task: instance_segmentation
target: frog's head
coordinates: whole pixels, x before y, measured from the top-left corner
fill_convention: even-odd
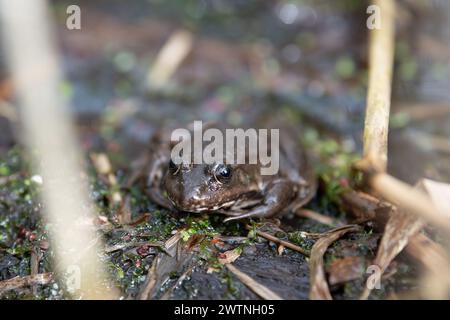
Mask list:
[[[196,212],[213,211],[230,207],[239,199],[244,195],[255,190],[257,183],[254,175],[255,169],[248,165],[229,165],[221,163],[211,164],[187,164],[175,165],[171,160],[168,169],[164,178],[164,184],[167,195],[176,208],[189,212]]]

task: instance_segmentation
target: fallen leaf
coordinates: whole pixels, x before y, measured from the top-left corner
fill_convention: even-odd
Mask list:
[[[418,233],[424,225],[424,222],[416,216],[405,212],[392,206],[390,211],[390,215],[384,230],[383,236],[379,245],[376,257],[374,261],[373,265],[379,268],[379,278],[381,276],[392,261],[406,246],[410,238]],[[363,299],[367,299],[371,291],[372,286],[366,286],[360,298]],[[423,190],[425,189],[423,181],[422,179],[415,187],[416,189]]]
[[[312,249],[311,252],[309,264],[310,268],[310,299],[315,300],[324,300],[322,299],[332,300],[325,274],[323,263],[323,257],[328,247],[335,241],[347,233],[360,230],[360,227],[356,225],[348,225],[334,229],[333,229],[325,233],[322,237],[317,240]]]
[[[220,254],[218,259],[220,264],[228,264],[234,262],[241,254],[241,250],[236,248],[237,249],[230,250]]]

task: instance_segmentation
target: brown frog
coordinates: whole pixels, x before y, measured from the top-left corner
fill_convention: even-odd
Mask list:
[[[289,130],[280,129],[279,136],[279,169],[276,175],[261,175],[260,164],[227,164],[223,161],[212,164],[187,164],[175,165],[170,156],[171,147],[170,132],[159,132],[151,139],[148,183],[149,195],[154,202],[168,209],[194,213],[207,212],[217,212],[228,216],[224,221],[253,217],[270,218],[287,212],[296,210],[305,204],[314,196],[316,189],[316,180],[303,149],[297,142],[300,138]]]

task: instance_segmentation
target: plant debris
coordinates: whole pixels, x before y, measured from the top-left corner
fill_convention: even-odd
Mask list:
[[[348,225],[346,226],[340,227],[329,231],[322,237],[317,240],[312,249],[309,263],[310,267],[310,282],[311,286],[310,291],[310,299],[322,299],[331,300],[332,298],[328,286],[325,274],[323,258],[328,246],[348,232],[354,232],[360,230],[360,227],[355,225]]]

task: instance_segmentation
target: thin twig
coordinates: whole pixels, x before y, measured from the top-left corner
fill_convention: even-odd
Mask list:
[[[175,289],[182,284],[185,279],[190,276],[191,273],[193,272],[195,265],[192,265],[178,278],[174,285],[167,290],[160,299],[161,300],[168,300]]]
[[[40,274],[32,275],[28,276],[20,277],[19,276],[11,279],[0,281],[0,295],[1,295],[8,291],[12,290],[16,290],[25,286],[44,285],[50,283],[53,279],[53,273],[42,273]]]
[[[127,249],[144,245],[151,247],[157,247],[164,251],[165,251],[164,244],[162,244],[164,243],[140,241],[142,242],[131,242],[119,243],[111,246],[107,246],[105,249],[105,253],[110,253],[115,251]]]
[[[39,266],[42,255],[41,249],[40,249],[38,245],[31,250],[30,265],[30,270],[31,276],[37,275],[39,272]],[[33,293],[35,296],[37,293],[37,288],[34,284],[32,287]]]
[[[309,252],[308,252],[302,248],[288,241],[282,240],[268,233],[262,231],[256,230],[255,229],[256,234],[266,239],[275,243],[279,244],[296,251],[308,257],[309,257]],[[250,225],[246,225],[247,230],[253,230],[253,229]]]
[[[139,300],[147,300],[150,298],[156,284],[156,273],[158,261],[158,256],[156,256],[153,261],[152,265],[147,274],[145,282],[141,288],[138,297]]]

